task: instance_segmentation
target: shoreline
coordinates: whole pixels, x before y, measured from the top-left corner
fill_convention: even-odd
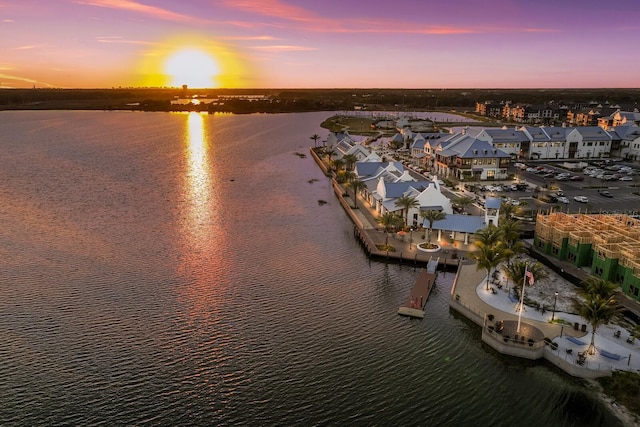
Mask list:
[[[369,256],[388,261],[393,259],[400,262],[416,262],[418,253],[414,259],[404,257],[402,251],[393,257],[386,253],[377,250],[370,235],[371,229],[365,230],[363,214],[357,215],[352,207],[348,203],[343,196],[344,191],[330,174],[323,160],[319,157],[314,149],[310,148],[313,157],[316,162],[323,172],[332,179],[335,194],[347,215],[352,221],[354,225],[354,236],[358,238],[366,249]],[[604,393],[604,389],[596,379],[575,376],[547,358],[541,357],[554,366],[560,369],[560,371],[572,378],[579,378],[585,381],[588,386],[595,391],[598,397],[621,422],[626,426],[635,426],[639,424],[640,418],[640,414],[636,414],[610,396]],[[459,258],[454,264],[447,263],[445,259],[444,267],[449,266],[456,266],[458,270],[450,298],[450,308],[457,309],[453,305],[459,305],[458,301],[454,300],[457,279],[463,266]],[[470,317],[463,311],[456,310],[462,315],[478,325],[478,322]],[[431,254],[423,253],[426,258],[431,258]],[[473,261],[467,261],[464,266],[473,264]],[[494,307],[493,311],[502,311],[498,308]],[[485,328],[480,324],[484,336]],[[496,349],[497,352],[503,354],[510,354],[502,352]],[[424,259],[424,264],[428,263],[428,259]]]

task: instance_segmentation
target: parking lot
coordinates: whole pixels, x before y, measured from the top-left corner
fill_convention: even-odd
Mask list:
[[[538,163],[527,165],[514,165],[511,171],[515,174],[514,182],[488,183],[478,184],[476,193],[480,204],[485,197],[497,197],[518,202],[526,201],[532,209],[548,209],[554,205],[566,212],[580,212],[624,213],[637,214],[640,210],[640,167],[620,162],[611,162],[602,166],[590,165],[588,171],[594,171],[588,175],[581,170],[567,170],[555,165]],[[512,190],[511,184],[520,184],[516,191]]]

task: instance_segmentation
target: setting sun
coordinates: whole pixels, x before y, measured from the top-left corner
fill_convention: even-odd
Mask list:
[[[217,62],[211,56],[204,52],[196,49],[185,49],[172,54],[166,61],[164,69],[166,74],[170,77],[172,86],[178,86],[187,85],[194,88],[206,88],[217,87],[216,77],[220,72]]]

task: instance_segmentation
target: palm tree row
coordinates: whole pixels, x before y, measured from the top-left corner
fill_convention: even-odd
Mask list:
[[[499,228],[492,224],[476,233],[476,237],[475,244],[478,250],[473,256],[477,262],[476,269],[485,269],[487,273],[486,280],[486,289],[489,290],[489,283],[493,272],[502,262],[507,261],[507,267],[512,266],[512,259],[517,253],[522,253],[526,250],[519,239],[520,222],[506,219]],[[504,269],[507,276],[516,283],[520,283],[524,276],[526,267],[532,268],[541,269],[533,265],[529,266],[524,261],[518,260],[514,265],[513,269]],[[517,277],[521,271],[523,277]],[[541,271],[537,274],[543,274]]]

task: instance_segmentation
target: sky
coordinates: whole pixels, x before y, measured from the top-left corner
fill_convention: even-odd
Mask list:
[[[0,88],[75,88],[150,87],[171,86],[245,88],[640,88],[640,0],[619,0],[613,3],[591,0],[181,0],[0,0]]]

